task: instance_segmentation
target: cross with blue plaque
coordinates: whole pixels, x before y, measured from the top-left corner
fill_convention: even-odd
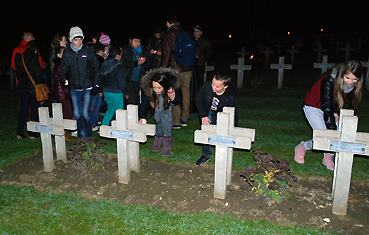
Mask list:
[[[250,65],[244,65],[244,58],[242,57],[241,56],[238,60],[238,64],[236,65],[231,65],[229,69],[238,70],[237,77],[237,88],[241,88],[243,85],[243,79],[244,71],[247,70],[251,70],[252,66]]]
[[[38,111],[39,113],[39,122],[35,122],[31,121],[27,122],[27,130],[40,133],[41,137],[43,154],[44,170],[47,172],[51,172],[54,168],[54,164],[53,157],[51,136],[54,135],[55,137],[55,144],[56,150],[57,160],[61,160],[66,163],[67,162],[66,153],[65,134],[64,129],[71,130],[77,129],[77,123],[75,120],[63,119],[62,108],[62,103],[52,103],[52,110],[53,118],[49,118],[49,112],[48,107],[39,107]]]
[[[328,63],[328,55],[323,55],[322,63],[313,63],[313,68],[321,68],[321,74],[322,74],[327,71],[327,69],[333,68],[332,67],[336,64],[334,63]]]
[[[336,152],[334,175],[332,190],[332,196],[333,200],[332,209],[332,213],[339,215],[346,215],[347,211],[347,206],[350,184],[352,166],[354,154],[364,155],[369,156],[369,150],[369,134],[357,132],[357,128],[358,120],[357,116],[354,116],[354,110],[341,109],[340,114],[338,130],[321,130],[313,129],[313,149],[332,152]]]
[[[270,68],[273,69],[278,69],[278,89],[282,89],[283,85],[283,79],[284,69],[288,69],[290,70],[292,69],[292,65],[288,64],[284,64],[284,57],[279,57],[279,64],[271,64]]]
[[[130,180],[130,171],[132,170],[138,173],[140,172],[139,154],[139,142],[146,142],[147,140],[146,135],[155,135],[155,125],[151,124],[142,124],[138,122],[138,105],[128,105],[126,110],[116,110],[116,121],[112,121],[112,126],[100,126],[100,136],[108,138],[113,138],[117,140],[118,169],[119,178],[119,182],[122,183],[128,184]]]
[[[211,145],[215,145],[215,166],[214,189],[214,198],[224,199],[226,195],[226,186],[231,184],[232,161],[233,155],[233,148],[244,149],[250,149],[255,137],[255,129],[234,127],[234,118],[235,108],[231,107],[224,107],[222,112],[217,113],[217,125],[202,125],[200,130],[196,130],[194,134],[194,142],[197,143]]]

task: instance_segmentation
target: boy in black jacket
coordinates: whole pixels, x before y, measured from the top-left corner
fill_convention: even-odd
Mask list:
[[[212,80],[207,82],[202,85],[197,95],[196,103],[200,121],[202,125],[216,125],[217,121],[217,113],[222,112],[224,107],[235,107],[235,125],[237,125],[238,117],[237,103],[236,94],[236,88],[231,82],[231,78],[228,73],[224,72],[219,72],[215,74]],[[206,162],[210,160],[211,152],[211,145],[202,145],[202,155],[196,163],[197,165],[201,165]]]

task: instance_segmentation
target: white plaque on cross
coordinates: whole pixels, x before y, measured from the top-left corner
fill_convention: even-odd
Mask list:
[[[64,129],[71,130],[77,129],[77,124],[76,120],[63,119],[62,108],[62,103],[53,103],[52,108],[53,118],[49,118],[49,112],[48,107],[39,107],[38,111],[39,113],[39,122],[35,122],[31,121],[27,122],[27,130],[34,132],[39,132],[41,136],[43,156],[44,168],[45,172],[51,172],[54,168],[54,163],[53,159],[52,146],[51,135],[55,136],[57,160],[61,160],[66,163],[67,161],[66,157],[66,153],[65,134]]]
[[[279,57],[279,64],[271,64],[270,68],[273,69],[278,69],[278,89],[282,89],[283,85],[283,79],[284,69],[292,70],[292,65],[288,64],[284,64],[284,57]]]
[[[244,71],[247,70],[251,70],[252,68],[252,66],[250,65],[244,65],[244,58],[240,57],[238,60],[238,64],[236,65],[232,65],[231,64],[230,69],[236,70],[238,71],[237,76],[237,88],[241,88],[243,85],[243,79]]]
[[[127,105],[127,110],[116,110],[116,121],[112,121],[112,126],[100,126],[100,136],[109,138],[113,138],[117,139],[118,170],[119,178],[120,183],[128,184],[130,180],[130,170],[140,173],[139,154],[139,142],[146,142],[147,138],[147,135],[155,136],[155,125],[151,124],[142,124],[138,122],[138,105]]]
[[[233,148],[246,149],[250,149],[255,137],[255,129],[234,127],[234,123],[235,107],[224,107],[222,112],[217,113],[217,125],[202,125],[200,130],[196,130],[194,134],[194,142],[197,143],[211,145],[215,145],[215,166],[214,189],[214,198],[224,199],[226,195],[226,186],[231,184],[231,177],[233,153]]]
[[[313,149],[334,152],[336,152],[334,175],[332,190],[332,196],[333,200],[332,209],[332,213],[339,215],[346,215],[347,211],[347,206],[350,184],[352,166],[354,153],[369,156],[369,134],[357,132],[358,117],[354,115],[354,110],[341,109],[340,114],[338,130],[321,130],[313,129]]]

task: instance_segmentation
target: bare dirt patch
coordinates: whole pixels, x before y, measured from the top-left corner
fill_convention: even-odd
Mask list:
[[[214,165],[209,164],[199,167],[194,164],[169,164],[161,162],[141,161],[141,173],[131,172],[131,179],[128,185],[119,183],[117,167],[117,155],[109,154],[103,170],[77,170],[70,161],[66,164],[60,161],[55,161],[55,169],[50,173],[43,171],[42,151],[31,157],[10,165],[0,170],[0,183],[33,186],[40,190],[75,191],[88,198],[102,198],[128,204],[137,204],[153,206],[166,210],[182,212],[207,212],[219,214],[232,214],[244,219],[254,220],[259,219],[289,225],[295,225],[313,227],[345,234],[369,234],[368,220],[369,202],[369,181],[355,181],[351,182],[347,216],[340,216],[332,214],[331,181],[320,178],[299,178],[297,183],[287,190],[288,197],[284,198],[280,203],[275,203],[267,197],[262,195],[258,196],[251,191],[250,187],[244,179],[240,177],[240,172],[233,172],[231,185],[227,187],[227,195],[225,200],[213,198]]]

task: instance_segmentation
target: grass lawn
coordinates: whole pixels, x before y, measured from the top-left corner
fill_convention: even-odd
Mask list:
[[[165,212],[152,207],[136,206],[131,206],[103,200],[89,200],[72,193],[40,192],[30,187],[10,186],[0,185],[0,234],[60,234],[64,233],[79,234],[152,234],[156,233],[163,234],[324,234],[324,232],[307,228],[283,226],[262,221],[254,221],[242,220],[234,216],[226,216],[210,214],[180,214],[172,212]],[[238,103],[240,113],[239,126],[256,129],[256,136],[252,148],[275,154],[278,158],[289,159],[293,173],[300,175],[312,175],[330,178],[334,175],[321,164],[322,153],[311,151],[306,154],[306,163],[302,165],[293,162],[294,147],[303,140],[309,140],[312,136],[312,132],[304,118],[302,110],[303,98],[308,90],[275,90],[271,89],[255,90],[247,89],[239,92]],[[0,169],[10,163],[18,161],[42,149],[40,139],[31,140],[27,139],[16,140],[16,131],[18,97],[16,92],[5,91],[0,93],[0,98],[3,102],[0,108],[1,115],[0,119],[1,123],[0,140],[4,147],[0,154]],[[194,163],[201,154],[201,146],[193,144],[194,131],[201,128],[197,120],[189,121],[188,127],[173,131],[173,151],[171,156],[164,159],[169,162],[187,162]],[[357,156],[354,160],[352,178],[359,179],[368,179],[369,162],[367,158]],[[369,120],[365,117],[369,115],[368,96],[364,91],[364,99],[359,110],[356,114],[359,119],[358,132],[369,132]],[[252,158],[252,151],[244,151],[234,150],[233,170],[241,170],[254,162]],[[149,138],[147,144],[140,144],[140,158],[156,161],[164,160],[149,154],[153,138]],[[106,151],[111,152],[116,152],[116,141],[105,139],[107,143]],[[213,159],[209,164],[215,164]]]

